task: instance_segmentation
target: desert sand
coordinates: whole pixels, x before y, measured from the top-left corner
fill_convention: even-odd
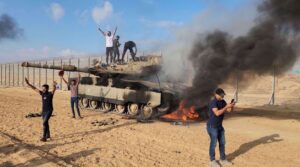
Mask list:
[[[0,166],[25,166],[29,167],[40,166],[86,166],[91,167],[95,166],[112,167],[116,166],[141,167],[184,167],[209,166],[209,160],[208,151],[209,141],[205,126],[205,121],[188,124],[184,126],[158,121],[151,123],[138,123],[134,120],[127,120],[116,114],[96,112],[87,110],[82,111],[83,119],[72,119],[69,104],[69,91],[57,91],[54,98],[54,115],[50,120],[50,127],[52,138],[49,142],[43,143],[39,141],[42,130],[42,118],[24,118],[29,112],[39,112],[41,107],[41,100],[39,95],[28,88],[1,88],[0,89]],[[226,139],[226,151],[228,159],[232,161],[236,167],[284,167],[295,167],[300,166],[300,110],[300,77],[292,76],[284,76],[278,79],[278,97],[275,106],[265,105],[269,99],[271,87],[270,77],[256,78],[257,82],[253,83],[249,88],[242,89],[236,111],[227,114],[224,123]],[[101,126],[93,126],[90,122],[105,120],[112,118],[118,121],[114,124]],[[227,87],[229,100],[235,89]],[[219,155],[217,151],[217,160]]]

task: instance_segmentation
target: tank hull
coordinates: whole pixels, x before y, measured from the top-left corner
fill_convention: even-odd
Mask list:
[[[138,90],[126,89],[111,87],[92,85],[84,85],[80,84],[78,89],[79,97],[84,98],[90,99],[91,100],[95,100],[103,102],[106,102],[114,104],[119,104],[136,103],[146,105],[148,105],[152,107],[158,107],[161,103],[161,93],[157,92],[147,91]]]

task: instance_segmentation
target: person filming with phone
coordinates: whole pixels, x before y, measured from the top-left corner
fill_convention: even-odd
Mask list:
[[[222,125],[225,113],[226,112],[230,112],[234,109],[235,103],[233,99],[230,104],[227,104],[225,100],[224,101],[225,94],[224,90],[220,88],[219,88],[215,90],[214,98],[209,102],[208,109],[208,114],[209,118],[207,124],[207,131],[209,135],[210,139],[209,153],[211,165],[213,167],[218,167],[220,166],[218,162],[215,159],[215,150],[217,142],[219,143],[220,159],[220,163],[224,166],[228,166],[233,164],[226,159],[225,150],[225,131],[223,125]]]

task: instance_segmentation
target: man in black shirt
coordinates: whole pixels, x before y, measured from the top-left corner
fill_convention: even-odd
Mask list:
[[[45,84],[43,85],[41,90],[30,84],[27,78],[25,78],[25,81],[28,85],[31,88],[42,96],[42,109],[43,127],[43,136],[40,140],[44,142],[46,142],[49,137],[50,139],[50,131],[49,124],[49,120],[52,114],[53,110],[53,97],[56,90],[56,86],[57,84],[54,80],[53,85],[53,90],[51,91],[49,91],[49,85]]]
[[[224,89],[218,88],[215,92],[215,96],[210,102],[208,106],[209,111],[208,112],[209,120],[208,118],[207,127],[207,131],[209,135],[210,139],[209,156],[210,156],[211,166],[214,167],[220,167],[220,166],[215,159],[215,149],[217,142],[219,142],[220,162],[223,166],[228,166],[233,164],[226,159],[225,150],[225,131],[222,124],[223,122],[225,112],[231,112],[233,109],[235,104],[236,103],[232,102],[228,105],[224,99],[225,93]]]
[[[135,57],[137,53],[137,49],[136,44],[132,41],[129,41],[125,42],[122,55],[122,62],[124,62],[124,57],[128,49],[130,52],[131,56],[133,60],[134,61],[135,61]],[[135,51],[133,50],[134,48],[135,50]]]

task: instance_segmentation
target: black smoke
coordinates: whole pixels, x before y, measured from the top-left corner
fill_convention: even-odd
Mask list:
[[[19,28],[17,24],[13,18],[5,14],[4,14],[0,16],[0,41],[2,41],[4,39],[15,39],[23,35],[23,30]]]
[[[246,72],[250,72],[261,75],[271,73],[275,67],[277,73],[281,73],[285,72],[291,68],[297,59],[296,49],[299,45],[298,37],[300,25],[300,0],[265,0],[262,4],[258,6],[259,15],[256,21],[256,25],[250,29],[248,33],[244,36],[236,37],[235,38],[226,32],[216,31],[209,34],[204,38],[200,37],[194,42],[192,51],[190,52],[189,57],[195,71],[195,75],[193,81],[193,86],[186,92],[185,97],[189,103],[188,105],[206,105],[214,91],[218,86],[230,78],[234,73],[238,73],[242,74]]]

